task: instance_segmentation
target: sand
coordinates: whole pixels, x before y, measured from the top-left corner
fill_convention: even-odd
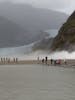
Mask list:
[[[40,59],[39,61],[35,60],[20,60],[16,62],[12,61],[8,62],[7,61],[3,62],[0,61],[0,65],[16,65],[29,64],[40,64],[41,66],[41,64],[50,66],[54,66],[67,67],[74,67],[75,69],[75,60],[70,59],[65,61],[67,62],[65,65],[64,60],[61,60],[61,64],[56,64],[55,66],[54,62],[52,65],[50,60],[49,59],[46,65],[46,63],[42,63],[42,61]]]

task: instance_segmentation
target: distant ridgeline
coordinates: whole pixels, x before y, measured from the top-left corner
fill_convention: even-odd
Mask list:
[[[51,47],[52,51],[54,51],[59,50],[57,51],[65,50],[70,51],[70,52],[75,50],[75,11],[74,11],[71,16],[70,16],[66,22],[66,23],[63,24],[58,33],[58,34],[54,39]]]

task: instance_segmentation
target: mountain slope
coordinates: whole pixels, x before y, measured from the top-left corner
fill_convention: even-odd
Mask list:
[[[66,22],[67,23],[64,23],[62,27],[61,27],[57,36],[56,36],[52,45],[52,50],[66,50],[71,51],[75,50],[75,12],[73,12],[71,16],[70,16]]]

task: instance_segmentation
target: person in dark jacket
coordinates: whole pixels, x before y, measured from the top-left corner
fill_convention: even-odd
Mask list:
[[[46,55],[45,60],[46,65],[48,62],[48,57]]]

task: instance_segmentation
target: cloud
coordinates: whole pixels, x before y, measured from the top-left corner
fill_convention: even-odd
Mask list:
[[[1,0],[0,1],[6,1],[10,2],[11,1],[11,2],[20,3],[28,3],[34,5],[34,6],[43,8],[44,7],[45,8],[57,10],[62,11],[69,13],[71,13],[75,8],[75,0]]]
[[[36,0],[35,4],[40,7],[43,7],[52,9],[62,11],[69,13],[71,13],[75,8],[75,0]]]

